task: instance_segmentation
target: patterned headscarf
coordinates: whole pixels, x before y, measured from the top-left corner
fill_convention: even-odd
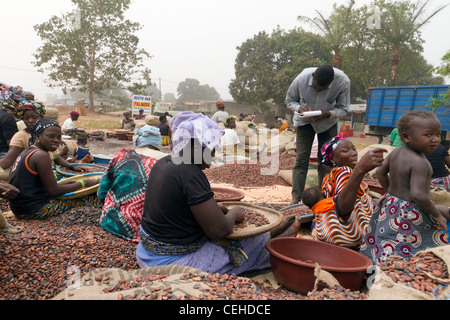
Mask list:
[[[170,122],[170,126],[173,132],[174,132],[172,141],[173,147],[173,154],[176,155],[193,139],[197,140],[201,143],[202,147],[206,147],[213,151],[213,149],[220,150],[221,148],[221,138],[224,134],[224,131],[219,127],[217,123],[201,113],[196,113],[189,111],[185,111],[174,116]]]
[[[50,119],[39,119],[34,125],[31,131],[31,136],[29,140],[30,144],[30,145],[34,143],[37,137],[37,135],[41,133],[46,129],[54,126],[60,128],[59,124],[55,121]]]
[[[228,127],[231,121],[235,120],[235,121],[239,119],[236,116],[232,115],[231,116],[227,118],[224,122],[224,126],[227,127]]]
[[[14,112],[16,108],[15,104],[14,104],[10,101],[1,101],[1,103],[0,104],[2,109],[6,111],[10,111]]]
[[[46,113],[44,104],[38,101],[22,101],[19,105],[15,110],[15,116],[19,119],[23,120],[23,115],[26,110],[31,110],[35,111],[42,117],[44,117],[45,113]]]
[[[332,167],[333,165],[332,161],[334,151],[335,151],[338,145],[341,140],[345,140],[345,138],[341,136],[335,136],[335,137],[331,139],[323,145],[321,149],[322,161],[323,164]]]
[[[158,149],[159,150],[160,149],[162,144],[162,140],[159,128],[148,125],[146,125],[137,130],[138,137],[136,141],[136,145],[138,148],[141,147],[145,146],[150,145]]]

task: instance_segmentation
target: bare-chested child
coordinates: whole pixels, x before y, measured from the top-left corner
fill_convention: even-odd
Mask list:
[[[430,181],[432,173],[432,167],[423,154],[433,152],[441,141],[441,129],[440,122],[433,113],[422,111],[413,111],[404,114],[399,120],[397,127],[404,146],[398,147],[389,154],[376,172],[377,177],[380,183],[387,192],[380,200],[378,206],[379,210],[374,212],[369,224],[369,231],[365,236],[360,252],[366,255],[377,265],[395,255],[408,258],[423,250],[448,244],[448,239],[442,229],[447,232],[447,221],[450,217],[448,207],[434,204],[430,198]]]
[[[447,231],[447,223],[446,218],[450,219],[448,210],[441,210],[430,200],[430,184],[432,172],[431,165],[423,154],[433,152],[441,142],[441,126],[439,121],[433,113],[422,111],[413,111],[402,116],[398,123],[399,133],[405,145],[395,150],[391,153],[377,170],[377,176],[380,183],[388,193],[402,199],[416,204],[424,211],[430,215]]]

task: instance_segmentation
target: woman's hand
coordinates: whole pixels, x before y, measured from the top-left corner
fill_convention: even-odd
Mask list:
[[[14,186],[10,184],[6,183],[1,183],[0,186],[0,197],[10,200],[15,198],[20,192],[21,191]]]
[[[71,165],[70,168],[72,171],[81,172],[85,172],[85,169],[82,168],[78,166]]]
[[[357,166],[364,174],[368,172],[377,167],[380,167],[382,164],[384,159],[384,155],[383,154],[388,151],[386,149],[382,148],[375,148],[368,150],[368,151],[358,162],[355,168],[355,170]]]
[[[227,212],[228,214],[229,210],[226,206],[221,203],[218,203],[219,208],[220,208],[225,215]]]
[[[94,179],[90,179],[84,180],[85,184],[85,187],[90,187],[96,185],[100,183],[100,178],[92,178]]]
[[[235,216],[235,222],[240,222],[244,220],[246,215],[245,210],[241,207],[238,206],[234,207],[230,210],[230,214],[232,212]]]

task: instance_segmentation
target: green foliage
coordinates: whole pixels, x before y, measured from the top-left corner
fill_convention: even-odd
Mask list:
[[[450,76],[450,51],[448,51],[441,59],[442,62],[440,66],[433,68],[429,71],[434,72],[443,76]]]
[[[197,79],[188,78],[184,81],[180,82],[177,88],[177,92],[180,100],[183,101],[208,100],[213,100],[211,101],[219,100],[220,96],[216,89],[206,84],[202,86]]]
[[[251,39],[246,40],[238,49],[238,53],[235,63],[235,77],[229,85],[230,93],[236,102],[260,105],[270,99],[278,105],[284,105],[287,89],[293,80],[304,68],[319,65],[330,61],[332,56],[329,48],[319,36],[306,32],[301,29],[295,29],[287,32],[277,27],[270,35],[265,32],[260,32]]]
[[[135,94],[142,93],[143,89],[150,83],[150,71],[144,64],[151,57],[146,51],[138,47],[139,40],[135,33],[142,28],[140,24],[125,19],[124,14],[129,7],[131,0],[71,0],[77,9],[59,16],[52,16],[49,21],[39,24],[33,27],[42,41],[42,46],[36,50],[34,64],[48,76],[47,83],[50,87],[62,87],[64,94],[69,90],[80,90],[89,93],[90,105],[93,105],[93,94],[100,94],[104,89],[117,88],[125,88]],[[143,80],[134,81],[135,77]]]
[[[433,112],[439,107],[443,106],[450,107],[450,89],[446,94],[442,94],[441,93],[440,98],[431,98],[431,102],[430,103],[425,106],[431,109],[429,110],[432,112]]]

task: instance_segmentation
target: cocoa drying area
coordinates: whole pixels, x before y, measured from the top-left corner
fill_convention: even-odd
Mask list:
[[[303,261],[311,273],[312,288],[306,292],[296,292],[281,284],[270,270],[240,275],[208,274],[191,268],[179,266],[164,266],[141,269],[136,262],[136,243],[130,242],[105,231],[99,225],[101,209],[86,207],[68,211],[59,216],[42,221],[10,221],[25,230],[17,234],[0,233],[0,300],[243,300],[402,300],[444,300],[449,281],[448,266],[450,260],[448,247],[441,247],[426,251],[407,259],[396,257],[383,263],[375,274],[364,274],[357,289],[344,287],[324,266],[311,261]],[[311,241],[312,212],[306,206],[289,206],[291,198],[291,172],[295,161],[294,132],[280,132],[277,145],[268,146],[270,150],[278,149],[276,173],[262,175],[261,170],[272,165],[259,161],[248,163],[218,161],[204,172],[212,186],[217,202],[231,200],[276,212],[280,215],[298,215],[302,223],[297,238]],[[124,148],[135,149],[132,141],[127,139],[119,140],[114,134],[108,133],[103,140],[89,141],[94,154],[113,155]],[[354,137],[349,137],[354,143],[361,155],[370,147],[377,146],[376,137],[364,137],[355,132]],[[250,149],[260,144],[256,136],[242,123],[237,129],[240,138]],[[377,181],[370,174],[364,180],[375,199],[381,195]],[[312,159],[307,184],[313,185],[317,180],[316,165]],[[0,200],[2,210],[5,215],[9,212],[8,201]],[[261,124],[260,133],[267,129]]]

